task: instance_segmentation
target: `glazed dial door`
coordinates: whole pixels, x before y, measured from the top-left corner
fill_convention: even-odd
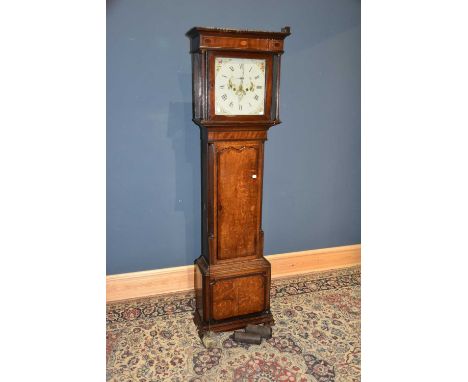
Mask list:
[[[217,57],[215,61],[215,115],[263,115],[265,111],[265,68],[266,64],[264,59],[246,59],[227,57]]]

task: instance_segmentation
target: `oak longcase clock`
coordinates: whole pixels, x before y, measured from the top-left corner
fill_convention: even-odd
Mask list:
[[[263,257],[264,234],[261,226],[264,147],[269,127],[279,124],[279,100],[280,60],[283,53],[284,39],[291,33],[288,26],[277,32],[195,27],[186,33],[190,40],[190,51],[192,59],[193,99],[193,120],[200,128],[201,135],[202,199],[202,242],[201,255],[195,262],[196,309],[193,317],[201,336],[206,330],[225,331],[244,327],[250,323],[273,323],[270,305],[271,264]]]

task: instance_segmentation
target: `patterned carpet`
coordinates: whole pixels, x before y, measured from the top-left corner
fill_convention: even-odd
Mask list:
[[[271,310],[277,323],[273,327],[273,337],[259,345],[239,345],[229,338],[230,333],[216,334],[216,346],[208,350],[202,346],[192,319],[194,302],[192,293],[182,293],[111,304],[107,305],[107,381],[130,382],[170,381],[175,382],[227,381],[263,382],[272,381],[355,382],[360,381],[360,268],[355,267],[337,271],[316,273],[293,278],[273,281],[271,292]]]

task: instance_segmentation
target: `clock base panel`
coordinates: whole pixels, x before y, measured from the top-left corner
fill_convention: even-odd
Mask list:
[[[243,328],[248,324],[274,324],[270,308],[271,264],[263,257],[252,260],[234,261],[210,266],[202,255],[195,261],[195,295],[196,305],[194,320],[200,334],[210,330],[215,332],[228,331]]]

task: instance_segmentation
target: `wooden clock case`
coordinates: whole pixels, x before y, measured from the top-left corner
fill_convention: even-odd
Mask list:
[[[278,106],[279,101],[280,61],[283,50],[284,39],[291,33],[288,26],[277,32],[194,27],[186,33],[190,40],[190,52],[192,57],[193,120],[200,128],[201,137],[202,229],[202,254],[195,262],[195,282],[196,304],[194,319],[200,335],[207,331],[226,331],[244,327],[250,323],[274,324],[270,308],[271,265],[263,256],[263,242],[264,234],[261,227],[264,147],[269,127],[280,123]],[[215,114],[215,57],[257,58],[266,60],[264,115],[246,115],[228,116]]]

